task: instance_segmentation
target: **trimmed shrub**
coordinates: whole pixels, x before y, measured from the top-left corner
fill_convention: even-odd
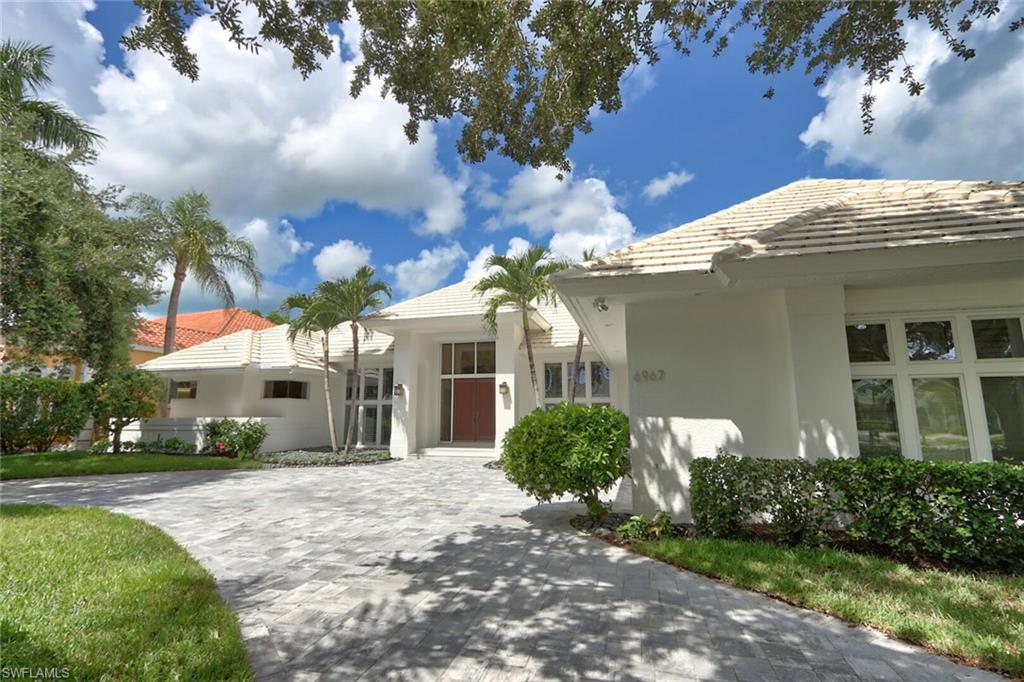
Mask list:
[[[111,440],[105,437],[93,442],[89,447],[89,454],[107,454],[111,448]]]
[[[652,520],[641,514],[632,516],[625,522],[618,526],[616,530],[624,539],[632,541],[642,541],[666,538],[673,536],[674,528],[670,516],[664,511],[658,511]]]
[[[599,499],[600,493],[606,492],[629,471],[629,419],[621,412],[610,407],[561,404],[548,410],[536,410],[519,421],[504,437],[501,462],[507,478],[521,489],[544,503],[567,493],[586,505],[590,516],[596,519],[604,515],[605,510]]]
[[[691,498],[695,527],[700,535],[726,538],[743,537],[754,533],[785,544],[818,545],[837,539],[864,547],[870,551],[907,560],[924,560],[958,568],[986,568],[1019,571],[1024,567],[1024,468],[1000,463],[926,462],[893,457],[807,461],[742,458],[724,454],[717,457],[696,459],[691,466]]]
[[[204,427],[204,451],[216,454],[239,457],[244,459],[253,457],[259,453],[260,449],[268,434],[267,424],[250,420],[243,422],[230,419],[222,419],[207,422]]]
[[[91,387],[87,384],[54,378],[29,375],[6,374],[0,376],[0,449],[5,455],[27,449],[39,452],[51,450],[55,444],[71,443],[88,421],[91,407]]]

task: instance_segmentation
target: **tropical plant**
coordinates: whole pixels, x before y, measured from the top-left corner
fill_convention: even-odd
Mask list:
[[[569,404],[574,404],[579,383],[578,378],[581,361],[583,347],[585,339],[584,333],[581,327],[578,333],[577,343],[575,351],[574,362],[572,366],[573,372],[569,388],[569,396],[568,400]],[[582,254],[582,261],[585,262],[592,260],[596,257],[595,249],[585,249]]]
[[[441,2],[337,0],[302,3],[298,12],[292,3],[261,0],[135,0],[144,16],[121,41],[128,50],[147,48],[167,57],[176,70],[194,80],[199,77],[198,59],[186,36],[195,16],[205,15],[220,25],[231,42],[251,52],[271,41],[290,51],[293,65],[304,77],[317,70],[338,44],[330,32],[358,10],[360,57],[349,87],[354,96],[375,89],[374,82],[409,111],[405,134],[415,142],[421,124],[453,118],[464,122],[456,147],[465,160],[478,163],[494,151],[523,165],[571,168],[567,154],[577,135],[591,133],[594,112],[612,113],[622,109],[627,78],[640,66],[655,67],[667,53],[686,55],[703,47],[717,57],[736,39],[745,46],[748,71],[773,78],[780,72],[801,68],[820,87],[835,70],[854,67],[864,74],[865,87],[860,89],[863,129],[870,132],[874,99],[871,86],[890,80],[896,72],[910,96],[923,93],[925,74],[916,74],[907,55],[934,41],[965,61],[976,56],[966,34],[1001,12],[1015,12],[1013,0],[895,0],[887,3],[852,0],[811,0],[781,3],[764,0],[623,0],[609,3],[583,0]],[[1018,11],[1007,24],[1011,32],[1024,26]],[[685,90],[687,83],[682,79],[672,87]],[[1005,62],[1013,51],[993,57]],[[768,86],[763,96],[771,98],[775,88]]]
[[[204,451],[220,455],[236,456],[243,459],[254,458],[259,452],[268,435],[268,426],[263,422],[250,419],[243,421],[227,418],[208,422],[204,426]]]
[[[196,280],[203,291],[214,294],[228,307],[234,304],[234,292],[228,280],[227,274],[239,274],[250,284],[258,296],[262,278],[256,259],[256,250],[248,239],[232,235],[225,226],[211,215],[210,202],[204,193],[189,190],[166,203],[150,195],[138,194],[130,197],[130,205],[136,210],[139,220],[158,236],[156,260],[158,264],[173,266],[173,281],[168,301],[163,350],[164,354],[173,353],[176,327],[176,318],[182,284],[189,275]]]
[[[50,46],[6,40],[0,46],[0,121],[6,129],[16,117],[25,121],[26,131],[25,141],[32,146],[44,149],[65,149],[75,152],[88,152],[101,137],[98,133],[58,103],[34,98],[38,91],[51,83],[49,71],[53,58],[53,51]]]
[[[54,444],[71,442],[82,429],[88,420],[91,404],[90,386],[84,383],[26,374],[1,374],[0,379],[0,452],[10,454],[26,448],[39,452],[51,450]]]
[[[281,309],[290,315],[291,311],[298,310],[299,314],[289,322],[288,339],[293,343],[298,335],[302,334],[310,338],[315,334],[319,333],[322,353],[322,364],[328,426],[332,452],[337,453],[338,447],[330,387],[329,338],[329,331],[352,319],[346,315],[352,312],[348,305],[350,290],[346,280],[339,279],[321,282],[310,294],[294,294],[286,298],[281,305]]]
[[[483,319],[486,327],[493,333],[497,333],[498,312],[504,307],[512,306],[519,312],[524,332],[531,380],[537,407],[543,405],[536,369],[530,330],[529,313],[533,304],[538,301],[549,303],[557,300],[557,296],[548,279],[550,275],[566,267],[564,262],[551,260],[551,254],[545,247],[537,245],[528,248],[520,254],[507,256],[495,254],[486,260],[487,273],[473,288],[482,296],[489,295]]]
[[[547,410],[536,410],[523,418],[504,435],[501,462],[507,478],[522,490],[544,503],[568,493],[585,505],[592,520],[605,516],[606,508],[599,497],[629,473],[629,422],[625,414],[611,407],[571,405],[562,403]]]
[[[164,384],[159,377],[147,371],[134,368],[123,368],[111,372],[101,380],[95,382],[93,402],[94,415],[98,423],[107,425],[110,431],[114,454],[121,453],[121,434],[124,428],[136,421],[153,415],[159,406]]]

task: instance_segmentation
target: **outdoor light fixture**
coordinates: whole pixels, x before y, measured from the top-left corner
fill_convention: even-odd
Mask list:
[[[599,297],[594,300],[593,305],[596,310],[603,313],[608,311],[608,306],[604,297]]]
[[[401,397],[404,393],[404,388],[403,384],[399,383],[394,385],[393,392],[394,397]]]
[[[499,393],[502,395],[508,395],[510,390],[508,383],[503,381],[499,386]]]

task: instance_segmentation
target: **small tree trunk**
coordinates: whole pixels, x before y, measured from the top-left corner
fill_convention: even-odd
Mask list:
[[[584,341],[584,335],[582,329],[578,334],[578,336],[573,367],[573,377],[569,387],[569,399],[568,401],[570,405],[574,404],[576,396],[577,386],[576,378],[578,373],[578,369],[580,364]]]
[[[112,431],[112,436],[113,454],[120,454],[121,450],[121,436],[122,430],[125,425],[115,419]]]
[[[185,279],[187,270],[183,263],[178,263],[174,271],[173,282],[168,302],[163,345],[163,355],[171,354],[174,350],[176,330],[176,318],[182,285]],[[171,380],[167,378],[164,382],[164,395],[158,410],[159,417],[169,417],[169,409],[171,385]]]
[[[522,312],[522,318],[528,358],[529,370],[537,407],[543,407],[543,403],[540,388],[538,381],[531,339],[528,314],[527,310],[523,307]]]
[[[358,411],[358,406],[361,396],[359,389],[360,387],[359,364],[359,353],[358,324],[354,320],[351,324],[353,347],[353,376],[354,384],[352,392],[353,398],[349,410],[349,422],[347,431],[344,451],[346,455],[349,451],[355,430]]]
[[[325,331],[322,338],[323,360],[324,382],[328,426],[330,434],[330,438],[332,453],[338,453],[338,446],[334,420],[330,387],[329,378],[329,345],[328,332]]]

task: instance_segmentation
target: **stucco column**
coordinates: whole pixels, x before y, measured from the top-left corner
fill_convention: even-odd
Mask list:
[[[417,391],[417,366],[422,340],[419,335],[407,332],[395,334],[394,349],[394,381],[396,386],[401,384],[403,388],[401,396],[395,395],[393,399],[392,416],[392,429],[390,445],[391,455],[398,457],[406,457],[417,452],[417,420],[418,416]]]
[[[502,441],[505,434],[516,422],[516,362],[518,350],[522,337],[521,328],[508,316],[499,316],[496,340],[495,411],[495,456],[500,454]],[[506,394],[501,392],[502,383],[508,386]]]
[[[845,331],[845,292],[841,285],[785,290],[796,414],[799,457],[808,459],[858,456],[859,451],[853,401],[850,368]]]

